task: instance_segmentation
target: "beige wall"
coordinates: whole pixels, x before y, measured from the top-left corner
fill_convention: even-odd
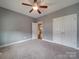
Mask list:
[[[7,44],[14,42],[23,40],[27,40],[27,39],[31,38],[32,32],[32,22],[35,20],[33,18],[20,14],[12,11],[6,10],[8,9],[0,8],[0,45]]]

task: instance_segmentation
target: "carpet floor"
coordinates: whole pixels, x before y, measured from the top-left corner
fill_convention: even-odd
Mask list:
[[[53,43],[51,43],[41,40],[32,40],[18,44],[10,46],[4,48],[0,48],[0,59],[79,59],[79,56],[78,58],[79,54],[79,51],[72,48],[66,47],[65,46]]]

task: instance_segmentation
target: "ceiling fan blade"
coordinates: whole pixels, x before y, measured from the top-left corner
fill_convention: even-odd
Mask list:
[[[41,13],[41,11],[39,10],[37,10],[40,15]]]
[[[34,3],[38,2],[36,1],[38,0],[34,0]]]
[[[48,8],[48,6],[38,6],[41,8]]]
[[[31,5],[26,3],[22,3],[22,5],[31,6],[33,5]]]
[[[30,13],[34,10],[32,9],[28,12]]]

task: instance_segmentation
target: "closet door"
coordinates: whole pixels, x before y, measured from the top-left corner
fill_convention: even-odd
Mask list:
[[[63,17],[58,18],[54,19],[53,20],[53,42],[58,43],[62,43],[63,37],[63,31],[64,31],[63,27],[64,29],[63,24]]]
[[[37,39],[37,34],[38,24],[36,23],[32,23],[32,39]]]
[[[64,16],[64,40],[63,41],[64,45],[65,45],[76,48],[77,46],[77,15],[75,14],[72,15]]]
[[[77,15],[75,14],[71,15],[69,15],[61,17],[54,19],[53,20],[53,40],[56,44],[57,43],[71,47],[72,47],[76,48],[77,44]]]

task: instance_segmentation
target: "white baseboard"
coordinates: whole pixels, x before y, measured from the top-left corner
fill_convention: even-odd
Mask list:
[[[1,48],[9,46],[16,44],[17,44],[27,41],[32,40],[32,38],[30,38],[26,40],[23,40],[11,43],[2,45],[0,47]]]
[[[52,40],[43,39],[43,40],[51,43],[55,43],[55,42],[51,41]],[[79,50],[79,48],[70,47],[71,48],[75,48],[73,49]],[[62,45],[65,46],[67,46],[62,44],[57,43],[56,44]],[[68,45],[67,47],[69,47]]]

